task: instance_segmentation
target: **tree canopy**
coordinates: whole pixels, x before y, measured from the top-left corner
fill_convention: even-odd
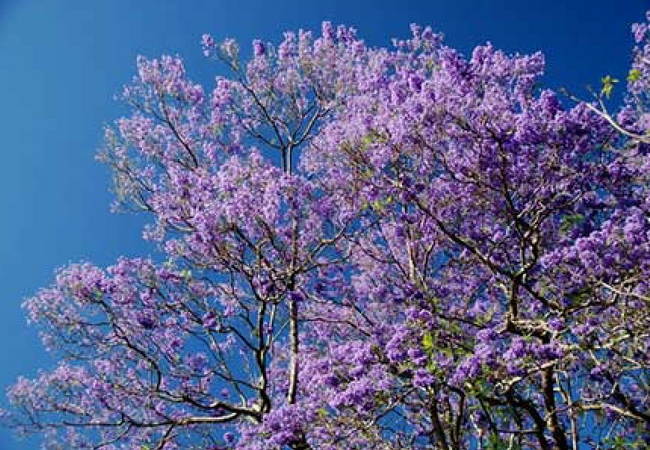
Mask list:
[[[632,26],[636,42],[624,105],[610,114],[606,102],[618,81],[609,76],[587,102],[542,88],[543,54],[509,55],[489,45],[477,47],[467,59],[429,28],[411,26],[411,37],[386,48],[369,48],[351,28],[324,23],[321,35],[288,32],[278,46],[254,40],[251,59],[241,60],[237,43],[202,37],[205,56],[227,66],[231,75],[218,78],[211,92],[189,80],[180,57],[138,58],[136,79],[121,94],[133,112],[109,126],[99,159],[113,169],[117,208],[148,212],[153,219],[144,236],[157,243],[165,256],[159,260],[123,258],[107,269],[82,262],[60,269],[53,284],[24,303],[46,346],[61,362],[33,379],[21,378],[9,391],[8,423],[24,432],[45,432],[45,449],[163,450],[534,449],[546,450],[640,448],[650,445],[650,130],[650,36],[647,23]]]

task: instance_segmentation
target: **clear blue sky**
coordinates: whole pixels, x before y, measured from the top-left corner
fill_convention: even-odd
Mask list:
[[[106,266],[122,254],[131,256],[151,254],[151,248],[140,240],[142,218],[109,214],[109,173],[94,159],[95,149],[101,144],[102,126],[125,112],[112,100],[122,84],[132,79],[136,54],[153,57],[165,52],[184,56],[191,77],[198,80],[212,80],[215,66],[202,58],[199,39],[206,31],[217,37],[231,36],[246,44],[255,37],[277,42],[285,29],[311,28],[317,31],[322,20],[353,25],[371,45],[387,45],[392,37],[406,37],[413,21],[445,33],[447,43],[468,54],[474,46],[488,41],[510,52],[544,51],[547,59],[547,85],[583,93],[585,84],[597,85],[601,76],[610,73],[624,80],[631,47],[630,22],[641,21],[650,1],[636,0],[605,1],[595,0],[435,0],[367,1],[343,0],[315,1],[303,0],[211,1],[189,0],[0,0],[0,356],[0,392],[22,374],[32,375],[51,364],[41,349],[35,330],[27,326],[20,305],[24,298],[51,282],[54,269],[69,262],[87,260]],[[0,430],[0,450],[36,450],[35,442],[16,442],[6,430]]]

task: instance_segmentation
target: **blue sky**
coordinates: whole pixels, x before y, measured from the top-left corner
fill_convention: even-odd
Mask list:
[[[199,43],[201,34],[208,32],[219,38],[230,36],[245,44],[257,36],[266,41],[278,41],[286,29],[308,28],[318,30],[323,19],[355,26],[371,46],[387,45],[392,37],[407,37],[410,22],[429,25],[445,34],[447,43],[469,55],[473,46],[489,41],[508,52],[544,51],[547,61],[546,85],[557,88],[563,86],[584,95],[584,85],[598,85],[600,77],[608,73],[624,80],[632,44],[628,25],[642,19],[650,1],[550,0],[406,0],[389,2],[382,0],[277,1],[123,0],[0,0],[0,356],[0,390],[4,390],[20,374],[32,375],[51,364],[41,349],[35,330],[27,326],[20,305],[23,299],[51,282],[55,268],[81,259],[107,266],[120,255],[134,256],[152,254],[152,248],[140,239],[143,217],[110,214],[109,172],[93,159],[97,147],[101,144],[102,126],[125,112],[112,98],[134,73],[136,55],[181,54],[193,79],[210,81],[216,72],[214,63],[203,59]],[[29,450],[37,445],[31,441],[19,443],[5,430],[0,430],[0,450]]]

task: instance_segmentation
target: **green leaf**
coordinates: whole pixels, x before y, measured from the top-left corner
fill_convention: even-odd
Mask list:
[[[589,287],[584,287],[565,294],[565,297],[573,304],[583,303],[590,298],[593,294],[593,289]]]
[[[432,334],[430,333],[426,333],[428,334],[425,334],[422,340],[422,344],[425,350],[429,350],[433,349],[434,345],[434,339]]]
[[[603,95],[607,98],[610,98],[615,84],[619,82],[619,80],[614,78],[609,75],[607,75],[601,79],[602,87],[601,91],[601,95]]]
[[[574,214],[572,215],[568,215],[563,217],[561,221],[560,227],[560,231],[564,233],[570,230],[575,226],[579,224],[584,220],[584,216],[581,214]]]
[[[394,201],[394,199],[390,196],[385,198],[376,200],[372,202],[371,205],[373,209],[374,210],[379,213],[383,213],[386,209],[386,207],[390,206]]]
[[[490,450],[504,450],[508,449],[506,444],[499,436],[495,434],[491,434],[488,438],[487,448]]]
[[[641,75],[641,71],[638,69],[631,69],[628,74],[627,81],[632,82],[638,81],[640,79]]]
[[[181,276],[186,279],[191,279],[192,277],[192,271],[189,269],[185,269],[180,272]]]

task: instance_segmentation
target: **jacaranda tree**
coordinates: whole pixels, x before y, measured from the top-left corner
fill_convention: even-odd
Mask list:
[[[535,449],[543,450],[648,448],[650,441],[650,38],[646,23],[633,26],[636,42],[624,106],[611,114],[605,106],[616,81],[608,76],[589,102],[579,102],[538,86],[545,63],[541,54],[509,56],[489,45],[476,48],[467,60],[428,28],[413,26],[411,39],[395,41],[390,48],[370,48],[349,28],[324,24],[319,38],[306,31],[287,33],[278,47],[255,40],[251,59],[242,63],[236,43],[203,37],[204,54],[229,68],[210,93],[187,78],[180,58],[138,59],[138,77],[122,93],[133,112],[109,127],[100,159],[113,169],[117,207],[148,212],[153,219],[144,236],[160,244],[160,260],[123,258],[106,270],[83,262],[59,270],[54,284],[24,304],[60,365],[31,379],[20,379],[8,392],[13,407],[6,420],[26,432],[44,432],[46,449],[162,450]]]

